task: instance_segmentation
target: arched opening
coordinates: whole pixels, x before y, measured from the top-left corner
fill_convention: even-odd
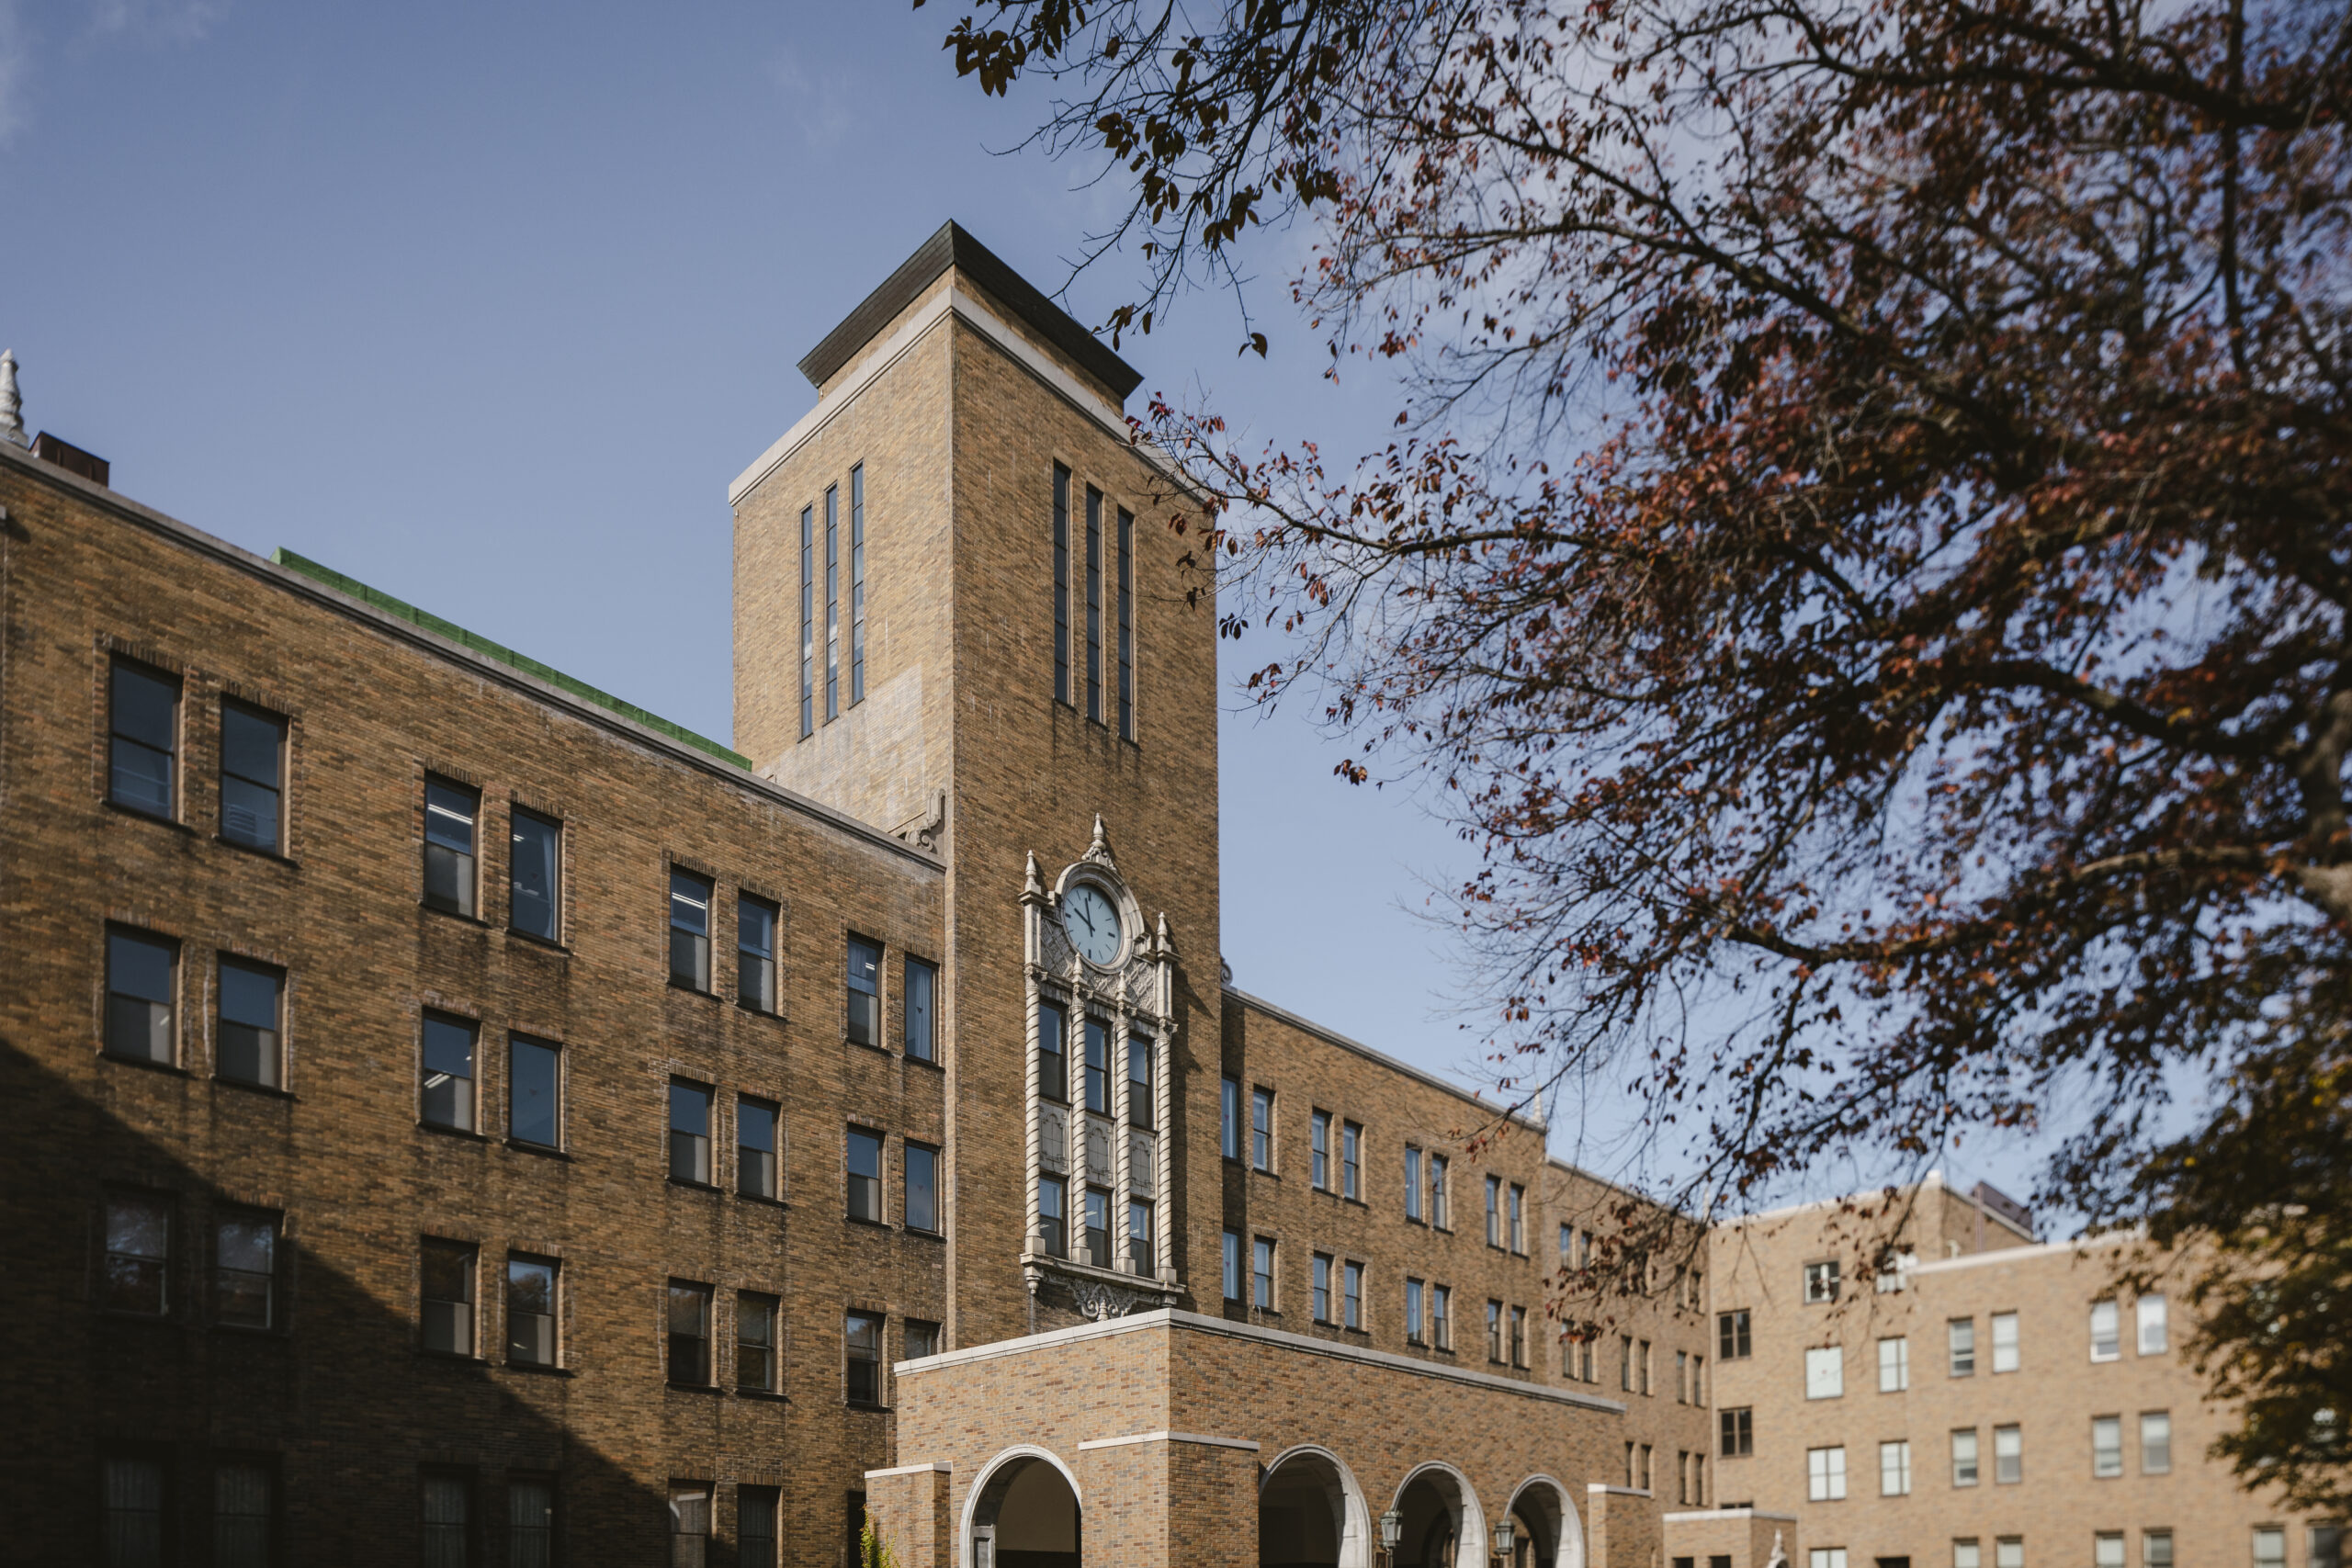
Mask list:
[[[970,1508],[968,1568],[1080,1568],[1081,1515],[1078,1495],[1061,1467],[1039,1452],[1016,1452],[999,1461],[980,1483]]]
[[[1521,1483],[1509,1506],[1514,1528],[1511,1568],[1582,1568],[1584,1558],[1581,1522],[1565,1488],[1550,1476],[1534,1476]]]
[[[1322,1449],[1302,1448],[1286,1451],[1272,1461],[1261,1482],[1259,1508],[1259,1562],[1262,1568],[1368,1568],[1369,1515],[1351,1475],[1335,1456]]]
[[[1413,1472],[1399,1490],[1396,1506],[1402,1518],[1395,1568],[1487,1568],[1487,1531],[1483,1514],[1466,1479],[1450,1466],[1430,1464]]]

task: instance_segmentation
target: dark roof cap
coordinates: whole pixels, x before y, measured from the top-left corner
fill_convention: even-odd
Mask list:
[[[820,387],[951,265],[967,275],[1021,320],[1111,389],[1122,402],[1143,378],[1079,322],[951,220],[933,234],[799,362],[798,368],[812,384]]]

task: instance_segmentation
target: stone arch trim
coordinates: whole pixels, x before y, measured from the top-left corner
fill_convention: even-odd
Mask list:
[[[1426,1475],[1442,1474],[1454,1483],[1461,1500],[1461,1529],[1456,1546],[1456,1564],[1476,1564],[1487,1562],[1489,1538],[1484,1509],[1467,1475],[1455,1466],[1442,1461],[1428,1461],[1413,1466],[1398,1483],[1390,1506],[1401,1506],[1403,1496],[1414,1481]]]
[[[1524,1478],[1512,1492],[1504,1510],[1508,1513],[1531,1491],[1548,1491],[1558,1504],[1561,1520],[1559,1539],[1553,1562],[1542,1568],[1585,1568],[1584,1524],[1566,1486],[1546,1472]]]
[[[974,1530],[978,1502],[999,1472],[1019,1461],[1035,1460],[1048,1463],[1060,1473],[1075,1499],[1083,1529],[1084,1504],[1082,1488],[1070,1466],[1050,1450],[1032,1444],[1018,1444],[999,1451],[979,1468],[965,1499],[958,1525],[956,1560],[961,1568],[977,1568]]]
[[[1261,1495],[1282,1466],[1295,1459],[1318,1458],[1331,1465],[1339,1479],[1343,1497],[1340,1568],[1373,1568],[1372,1519],[1364,1495],[1351,1469],[1338,1454],[1317,1444],[1297,1444],[1278,1453],[1260,1468],[1259,1488]]]

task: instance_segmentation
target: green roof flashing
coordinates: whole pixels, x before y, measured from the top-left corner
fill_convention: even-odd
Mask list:
[[[480,654],[748,772],[753,767],[750,759],[727,747],[536,660],[281,547],[272,552],[271,561],[369,604],[385,613],[424,628]]]

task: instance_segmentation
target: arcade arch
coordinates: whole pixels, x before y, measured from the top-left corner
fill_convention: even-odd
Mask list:
[[[1259,1505],[1259,1561],[1262,1568],[1371,1568],[1370,1513],[1358,1485],[1343,1461],[1326,1449],[1304,1444],[1281,1453],[1267,1466],[1261,1480]]]
[[[962,1568],[1080,1568],[1083,1515],[1077,1480],[1060,1460],[1046,1450],[1024,1445],[1005,1450],[991,1461],[967,1498],[962,1533]]]
[[[1581,1520],[1566,1488],[1550,1475],[1535,1475],[1521,1482],[1512,1495],[1507,1509],[1514,1522],[1513,1568],[1584,1568],[1584,1545]]]
[[[1395,1505],[1402,1518],[1394,1568],[1484,1568],[1487,1561],[1487,1530],[1484,1514],[1467,1477],[1449,1464],[1430,1461],[1410,1472],[1397,1490]]]

